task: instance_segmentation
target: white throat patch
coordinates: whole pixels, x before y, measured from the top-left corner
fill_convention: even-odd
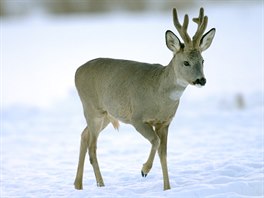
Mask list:
[[[201,88],[202,86],[203,85],[197,84],[195,84],[196,87]]]
[[[169,97],[170,99],[175,101],[179,100],[182,95],[184,91],[185,90],[179,90],[175,89],[170,92]]]
[[[179,86],[187,87],[189,83],[186,81],[181,79],[177,79],[176,84],[181,85]]]

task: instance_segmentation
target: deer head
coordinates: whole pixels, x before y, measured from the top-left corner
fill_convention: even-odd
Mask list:
[[[185,15],[183,25],[179,23],[177,12],[175,8],[173,10],[173,18],[174,24],[183,41],[183,44],[178,37],[170,30],[166,31],[166,43],[168,48],[173,52],[174,56],[172,60],[172,63],[177,81],[176,83],[186,87],[189,84],[193,85],[204,86],[206,82],[204,75],[203,69],[203,65],[204,61],[201,53],[207,49],[208,49],[211,44],[215,34],[215,28],[213,28],[204,34],[208,21],[208,17],[204,15],[204,9],[200,7],[200,12],[198,18],[193,18],[193,21],[198,24],[197,31],[191,39],[187,32],[188,25],[189,19],[188,15]]]

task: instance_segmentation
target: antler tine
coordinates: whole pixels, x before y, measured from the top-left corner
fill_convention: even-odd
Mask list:
[[[193,18],[193,21],[198,24],[197,30],[194,36],[193,37],[193,43],[194,47],[198,47],[200,43],[200,39],[201,39],[205,30],[207,26],[208,21],[208,17],[206,16],[204,16],[204,10],[205,9],[201,8],[200,9],[199,17],[197,18]]]
[[[176,8],[173,8],[173,21],[176,28],[183,40],[186,45],[190,44],[191,43],[191,39],[187,32],[188,25],[189,23],[189,19],[187,14],[185,15],[183,24],[182,26],[179,22]]]

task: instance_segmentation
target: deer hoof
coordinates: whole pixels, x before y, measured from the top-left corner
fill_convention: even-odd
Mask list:
[[[142,177],[146,177],[148,175],[142,171],[141,172]]]
[[[76,190],[82,190],[83,188],[82,183],[75,182],[74,185]]]
[[[98,182],[97,185],[97,187],[104,187],[105,186],[103,182]]]

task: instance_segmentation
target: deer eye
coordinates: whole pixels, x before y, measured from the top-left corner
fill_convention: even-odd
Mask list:
[[[187,61],[185,61],[183,62],[184,66],[190,66],[190,63]]]
[[[204,64],[204,60],[202,60],[202,64]]]

